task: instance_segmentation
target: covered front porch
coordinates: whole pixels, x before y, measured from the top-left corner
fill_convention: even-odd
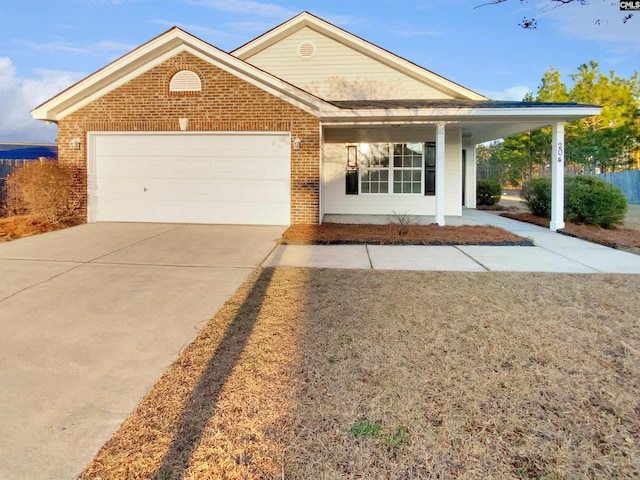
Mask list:
[[[553,194],[550,230],[555,231],[564,227],[564,122],[600,113],[600,107],[574,104],[503,102],[363,101],[335,102],[341,109],[340,114],[322,118],[320,222],[347,216],[356,219],[365,216],[379,220],[398,214],[414,216],[429,223],[455,225],[455,218],[463,218],[463,208],[475,209],[476,187],[476,148],[479,144],[522,132],[551,126],[553,131],[551,168]]]

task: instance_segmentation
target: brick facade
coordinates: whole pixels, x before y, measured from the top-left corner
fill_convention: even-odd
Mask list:
[[[319,209],[319,191],[320,127],[318,119],[290,104],[184,51],[170,59],[59,121],[59,160],[87,169],[87,131],[178,131],[180,117],[189,118],[189,131],[237,132],[242,131],[289,131],[292,139],[301,138],[301,149],[291,149],[291,223],[318,223]],[[202,91],[185,93],[168,92],[171,76],[182,69],[188,69],[198,73],[202,82]],[[81,139],[81,147],[77,150],[70,149],[70,141],[75,138]],[[80,193],[86,197],[87,187],[85,183]]]

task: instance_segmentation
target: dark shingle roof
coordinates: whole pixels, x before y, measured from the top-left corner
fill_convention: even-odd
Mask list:
[[[594,105],[587,105],[570,102],[563,103],[545,102],[501,101],[488,100],[484,101],[453,99],[433,100],[418,99],[414,100],[361,100],[331,101],[329,102],[340,108],[347,109],[392,109],[441,108],[539,108],[549,107],[554,108],[582,106],[583,107],[597,107]]]

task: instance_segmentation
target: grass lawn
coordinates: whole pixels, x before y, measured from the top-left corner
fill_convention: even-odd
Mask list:
[[[82,474],[81,479],[321,479],[632,479],[640,476],[640,276],[366,271],[279,268],[257,270],[169,369]]]
[[[624,226],[631,229],[640,230],[640,205],[633,204],[629,204],[625,218]]]

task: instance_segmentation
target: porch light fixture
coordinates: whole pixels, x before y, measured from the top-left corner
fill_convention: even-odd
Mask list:
[[[71,149],[75,150],[79,150],[80,149],[81,141],[78,137],[76,137],[72,139],[69,144]]]
[[[296,137],[293,142],[293,147],[295,150],[299,150],[301,146],[301,142],[300,138]]]

